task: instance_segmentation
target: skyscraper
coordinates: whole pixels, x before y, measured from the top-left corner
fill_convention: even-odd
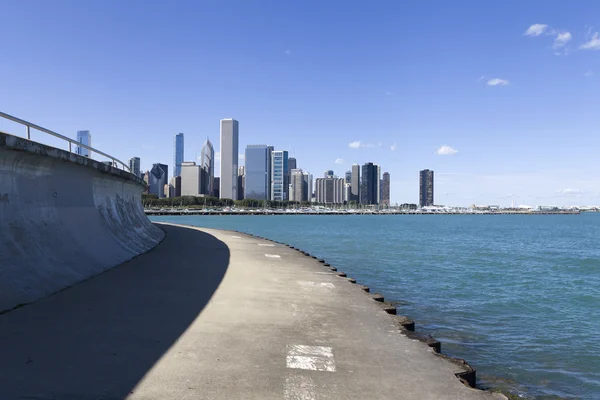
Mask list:
[[[248,199],[263,200],[268,200],[270,197],[270,172],[272,147],[265,145],[247,145],[245,152],[245,187],[244,198]]]
[[[165,198],[164,186],[168,184],[168,166],[160,163],[155,163],[150,171],[149,176],[149,194],[154,194],[161,198]]]
[[[377,204],[378,196],[378,188],[380,183],[378,173],[378,166],[372,162],[368,162],[362,166],[362,177],[360,187],[360,203],[366,205],[372,205]]]
[[[77,132],[77,142],[81,143],[87,146],[92,147],[91,142],[91,135],[89,130],[83,130]],[[84,156],[89,158],[91,157],[91,153],[89,149],[84,148],[78,145],[77,150],[77,154],[81,156]]]
[[[377,197],[376,204],[380,204],[381,202],[381,196],[382,192],[381,190],[382,186],[381,177],[381,168],[378,164],[376,167],[376,184],[377,182],[376,195]]]
[[[347,184],[351,184],[352,180],[352,171],[346,171],[345,176],[345,181]]]
[[[336,178],[330,177],[328,178],[317,178],[315,185],[315,197],[317,203],[334,204],[343,204],[344,200],[345,182],[345,178]]]
[[[138,177],[140,176],[140,158],[138,157],[134,157],[129,160],[129,163],[130,173]]]
[[[305,183],[303,171],[300,169],[291,169],[290,172],[291,179],[290,182],[290,201],[299,202],[306,201],[304,194],[305,193],[304,189]]]
[[[243,200],[244,198],[245,184],[245,166],[239,166],[238,169],[238,183],[237,188],[238,192],[238,196],[237,200]]]
[[[296,169],[297,167],[297,165],[296,158],[292,157],[289,157],[288,160],[288,184],[291,184],[292,182],[291,178],[292,170]],[[291,196],[289,192],[289,186],[288,189],[288,194],[287,198],[291,200]]]
[[[174,158],[173,165],[174,169],[173,172],[173,176],[181,176],[181,165],[183,161],[184,157],[184,133],[179,133],[174,135]]]
[[[434,171],[426,169],[421,171],[420,172],[420,181],[419,188],[420,186],[419,199],[419,203],[421,207],[430,206],[434,206]]]
[[[390,176],[389,172],[385,172],[383,173],[382,184],[382,199],[381,204],[388,206],[390,205]]]
[[[324,173],[324,178],[331,178],[335,177],[334,171],[332,170],[326,170]]]
[[[351,189],[351,201],[359,202],[360,200],[360,165],[356,164],[352,164]]]
[[[182,162],[181,167],[181,196],[197,196],[201,194],[202,182],[202,171],[201,167],[194,162]]]
[[[204,144],[201,153],[201,167],[205,176],[203,188],[201,193],[210,196],[214,196],[214,173],[215,169],[214,148],[208,137]]]
[[[288,181],[288,152],[279,150],[277,151],[272,151],[271,163],[272,167],[271,176],[271,200],[278,201],[282,201],[287,200],[287,188],[289,184]]]
[[[310,201],[312,197],[313,191],[313,175],[307,172],[304,172],[303,175],[303,200],[301,201]]]
[[[220,162],[220,171],[221,175],[220,180],[220,198],[236,200],[238,197],[237,189],[238,177],[238,150],[239,128],[239,121],[231,119],[224,119],[220,121],[220,151],[221,155]]]

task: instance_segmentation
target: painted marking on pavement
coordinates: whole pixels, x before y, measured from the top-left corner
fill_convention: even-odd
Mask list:
[[[266,257],[271,258],[276,258],[278,259],[282,257],[280,255],[272,254],[265,254]]]
[[[315,274],[326,275],[333,275],[333,273],[329,272],[315,272]]]
[[[273,247],[276,245],[272,244],[269,244],[259,243],[258,246],[269,247]]]
[[[315,385],[314,381],[311,377],[298,375],[286,376],[284,388],[284,400],[315,400]]]
[[[237,236],[231,236],[231,238],[237,239],[241,239],[241,237]]]
[[[287,368],[296,369],[300,369],[318,371],[336,372],[336,368],[331,347],[298,345],[289,345],[286,360],[286,364]]]
[[[322,287],[331,288],[335,288],[335,285],[331,283],[323,282],[300,281],[299,281],[298,282],[299,284],[303,286],[316,287]]]

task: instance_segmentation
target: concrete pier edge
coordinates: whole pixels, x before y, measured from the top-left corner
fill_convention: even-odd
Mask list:
[[[463,368],[465,370],[455,374],[457,379],[466,386],[476,390],[489,391],[501,394],[508,400],[519,397],[511,393],[506,391],[477,387],[477,376],[476,371],[466,360],[441,353],[441,343],[430,335],[422,332],[415,331],[415,321],[405,316],[397,315],[397,307],[391,303],[384,301],[384,296],[378,293],[372,294],[369,287],[358,283],[354,278],[347,277],[346,273],[338,271],[336,275],[357,286],[368,296],[381,305],[383,311],[394,318],[400,334],[421,342],[432,348],[433,354]],[[325,259],[321,259],[301,249],[286,243],[264,238],[242,231],[223,229],[217,229],[226,232],[233,232],[242,234],[279,244],[298,251],[308,257],[312,258],[328,269],[335,272],[337,268],[332,266]]]

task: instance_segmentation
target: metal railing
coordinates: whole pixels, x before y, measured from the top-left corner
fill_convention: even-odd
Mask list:
[[[72,144],[88,150],[91,152],[99,154],[111,160],[112,160],[112,165],[118,168],[118,164],[120,164],[124,167],[122,169],[131,173],[129,166],[115,157],[70,138],[37,125],[2,112],[0,112],[0,117],[17,123],[26,126],[27,139],[31,141],[31,129],[33,129],[45,133],[63,140],[67,141],[69,150],[72,154]]]

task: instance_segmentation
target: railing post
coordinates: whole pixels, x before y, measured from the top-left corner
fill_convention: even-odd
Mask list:
[[[31,126],[27,125],[27,139],[29,140],[31,139],[30,134],[30,127]]]
[[[72,152],[71,147],[71,143],[69,140],[68,144],[69,142],[69,152],[71,153]]]

